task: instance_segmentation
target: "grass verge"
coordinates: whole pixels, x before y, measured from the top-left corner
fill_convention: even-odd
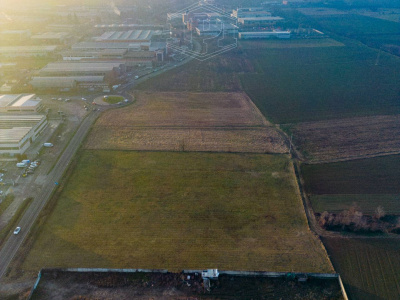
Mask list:
[[[33,200],[34,199],[30,197],[30,198],[25,199],[18,209],[17,211],[4,229],[0,231],[0,247],[4,243],[7,238],[13,232],[11,232],[17,225],[20,219],[27,209]]]
[[[14,194],[8,194],[4,197],[3,201],[0,204],[0,215],[4,213],[4,212],[9,206],[13,201],[15,197]]]

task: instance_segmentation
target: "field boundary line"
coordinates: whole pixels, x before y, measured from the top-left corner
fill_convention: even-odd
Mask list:
[[[400,151],[393,151],[391,152],[385,152],[372,154],[368,155],[368,154],[360,156],[354,156],[342,158],[323,160],[310,160],[304,159],[304,163],[312,165],[315,164],[326,164],[331,163],[342,162],[358,160],[374,158],[386,156],[396,155],[400,154]]]
[[[301,205],[305,217],[307,222],[308,227],[311,233],[316,237],[319,242],[320,246],[324,253],[326,258],[330,265],[333,271],[336,273],[336,271],[331,260],[323,242],[322,241],[320,235],[318,234],[320,228],[317,222],[316,223],[315,215],[310,204],[308,206],[306,201],[311,202],[305,194],[303,187],[301,183],[300,170],[298,163],[295,159],[292,159],[292,170],[294,174],[294,178],[299,200],[301,201]]]

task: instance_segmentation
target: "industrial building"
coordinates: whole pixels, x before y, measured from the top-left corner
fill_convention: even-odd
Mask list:
[[[31,34],[32,33],[28,30],[4,30],[0,32],[0,40],[5,41],[25,41],[30,38]]]
[[[151,40],[154,35],[160,35],[162,31],[156,30],[130,30],[128,31],[110,31],[106,32],[102,35],[99,37],[95,38],[95,41],[100,42],[132,42],[137,43],[146,42],[150,42]]]
[[[277,21],[280,21],[284,19],[280,17],[274,17],[268,16],[270,17],[254,17],[242,18],[238,18],[238,22],[240,25],[245,27],[246,26],[267,26],[276,24]]]
[[[238,27],[232,24],[226,23],[220,23],[212,24],[205,22],[200,24],[196,27],[196,33],[200,36],[208,35],[209,36],[216,36],[220,34],[236,34],[238,31]]]
[[[41,100],[34,94],[20,94],[16,95],[12,94],[4,94],[0,96],[0,112],[14,112],[12,113],[19,112],[38,112],[42,109],[42,105]]]
[[[289,39],[291,35],[291,31],[261,31],[257,32],[240,32],[239,35],[239,39],[265,39],[272,38],[285,39]]]
[[[122,74],[122,73],[126,72],[126,67],[124,63],[119,61],[119,62],[96,61],[94,62],[60,62],[50,63],[39,71],[41,77],[49,76],[58,77],[85,76],[103,76],[107,79],[111,79]]]
[[[32,87],[37,90],[55,89],[60,90],[71,90],[76,88],[77,87],[77,83],[74,77],[33,77],[31,81],[29,82]]]
[[[251,7],[249,8],[239,8],[233,11],[231,15],[233,17],[237,19],[239,18],[256,17],[267,17],[271,16],[271,13],[267,11],[263,10],[265,9],[261,7]]]
[[[68,61],[92,60],[97,59],[124,59],[125,56],[128,50],[126,49],[102,49],[104,50],[94,51],[66,51],[61,53],[63,60]]]
[[[126,71],[126,65],[125,61],[73,61],[69,62],[62,62],[50,63],[41,70],[39,71],[39,75],[32,78],[30,82],[33,88],[38,90],[47,89],[56,89],[66,91],[79,88],[100,88],[107,87],[117,81],[119,76],[123,75]]]
[[[45,43],[46,44],[63,44],[68,43],[71,39],[71,37],[69,33],[65,32],[46,32],[44,33],[31,36],[31,40],[35,42],[35,41],[41,44]]]
[[[72,90],[78,88],[87,88],[91,87],[96,88],[101,88],[108,87],[109,84],[104,80],[104,76],[73,76],[71,77],[33,77],[31,83],[32,87],[38,90],[56,89],[61,90]]]
[[[3,57],[43,57],[53,55],[57,48],[58,47],[54,45],[50,45],[48,46],[1,46],[0,49],[0,58]]]
[[[48,124],[46,116],[42,115],[0,115],[0,154],[8,154],[10,155],[23,154],[29,147],[46,128]]]

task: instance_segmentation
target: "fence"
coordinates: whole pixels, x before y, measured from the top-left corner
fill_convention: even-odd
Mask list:
[[[293,275],[297,277],[306,275],[308,278],[329,279],[337,279],[343,296],[344,300],[348,300],[347,294],[344,287],[343,283],[339,274],[335,273],[332,274],[328,273],[310,273],[288,272],[273,272],[251,271],[226,271],[220,270],[219,275],[242,276],[260,277],[283,278],[289,275]],[[33,294],[37,288],[44,272],[76,272],[87,273],[91,272],[104,273],[134,273],[138,272],[145,273],[169,273],[169,271],[165,269],[117,269],[95,268],[55,268],[51,269],[41,269],[39,272],[38,277],[34,285],[28,298],[30,300]],[[204,270],[183,270],[182,272],[186,274],[200,273]]]

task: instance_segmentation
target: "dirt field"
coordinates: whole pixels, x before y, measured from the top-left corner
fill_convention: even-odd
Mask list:
[[[400,141],[396,137],[400,136],[400,115],[395,115],[391,116],[373,116],[314,122],[299,123],[290,129],[293,133],[293,137],[294,143],[299,150],[303,152],[310,161],[329,161],[350,159],[357,158],[364,158],[381,155],[399,153],[400,151]]]
[[[130,273],[126,274],[120,273],[83,273],[52,271],[47,271],[43,273],[41,281],[32,299],[36,300],[79,299],[117,299],[121,300],[136,299],[162,299],[166,300],[173,299],[201,299],[205,300],[220,299],[269,299],[338,300],[343,299],[337,279],[320,279],[310,278],[307,282],[299,283],[296,279],[243,276],[220,275],[218,280],[212,280],[210,292],[204,291],[203,281],[199,273],[182,274],[178,273]]]
[[[233,50],[203,62],[194,60],[183,66],[177,67],[156,77],[139,84],[135,89],[154,91],[181,91],[204,92],[234,92],[242,90],[238,73],[250,73],[254,72],[255,67],[249,59],[246,54],[238,53],[238,50]]]
[[[142,150],[197,151],[238,152],[271,153],[284,153],[288,151],[283,139],[273,126],[269,124],[247,96],[242,93],[185,93],[165,92],[161,93],[141,92],[136,97],[136,103],[128,107],[104,113],[95,125],[86,144],[86,149]]]
[[[399,280],[400,282],[400,274],[399,270],[400,264],[400,255],[399,257],[400,246],[399,239],[379,238],[375,239],[363,238],[356,239],[340,238],[324,238],[323,241],[331,258],[336,270],[342,277],[346,290],[350,299],[374,300],[378,299],[381,300],[386,299],[388,300],[399,299],[400,291]]]
[[[43,267],[160,268],[176,271],[184,269],[200,269],[211,266],[226,270],[255,270],[291,272],[332,272],[330,263],[320,242],[309,230],[290,161],[286,155],[243,154],[176,152],[149,152],[85,150],[76,163],[76,167],[59,198],[50,204],[31,238],[21,251],[28,252],[26,259],[15,264],[10,279],[17,274],[34,275]]]

